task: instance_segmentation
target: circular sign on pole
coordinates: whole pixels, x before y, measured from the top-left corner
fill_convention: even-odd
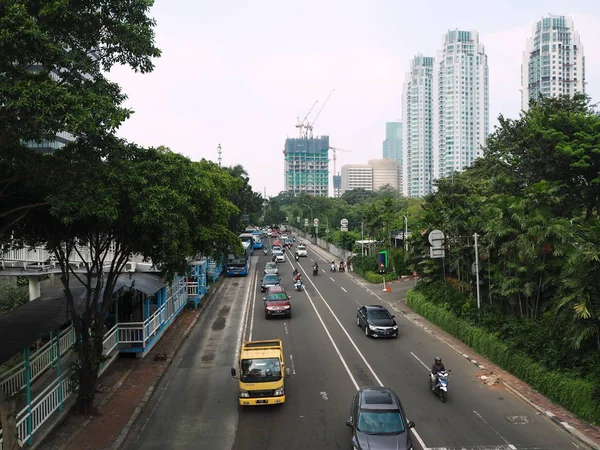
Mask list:
[[[319,223],[319,219],[318,218],[314,218],[313,222],[316,227]]]
[[[431,245],[435,247],[440,247],[445,237],[443,232],[439,230],[434,230],[429,233],[428,239]]]
[[[347,219],[343,218],[340,223],[342,227],[347,227],[349,223]]]

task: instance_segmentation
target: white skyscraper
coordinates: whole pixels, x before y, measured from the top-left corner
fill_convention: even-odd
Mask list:
[[[433,152],[434,179],[451,176],[454,172],[458,172],[473,164],[476,159],[483,155],[482,145],[484,146],[489,133],[489,93],[487,57],[484,47],[480,42],[477,30],[465,31],[458,30],[451,30],[445,35],[442,49],[435,60],[433,105],[434,117]]]
[[[585,93],[585,61],[579,35],[574,29],[571,17],[549,15],[533,25],[533,37],[526,40],[526,49],[523,53],[523,61],[521,69],[522,93],[522,110],[528,110],[530,99],[537,100],[540,96],[551,97],[565,94],[571,96],[576,92]]]
[[[433,79],[434,61],[433,57],[417,55],[413,59],[403,87],[402,105],[403,115],[403,139],[402,190],[404,197],[421,197],[428,194],[432,191],[433,172],[433,93]]]

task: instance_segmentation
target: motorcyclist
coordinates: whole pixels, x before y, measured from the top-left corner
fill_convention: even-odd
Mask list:
[[[342,261],[340,261],[339,266],[339,270],[340,272],[344,272],[345,266],[344,267],[344,262]]]
[[[437,374],[440,372],[445,372],[445,367],[440,356],[436,356],[434,360],[434,363],[431,369],[431,373],[430,375],[432,383],[432,390],[434,390],[437,382]]]
[[[332,272],[335,272],[336,270],[335,262],[333,259],[331,262],[331,268],[330,268]]]
[[[299,272],[297,268],[294,268],[293,275],[294,280],[295,280]]]
[[[296,282],[300,281],[301,283],[301,273],[299,272],[297,272],[294,278],[295,283]]]
[[[295,258],[297,262],[299,259],[299,254],[297,250],[295,252]]]

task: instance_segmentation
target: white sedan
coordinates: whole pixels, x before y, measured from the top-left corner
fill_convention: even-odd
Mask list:
[[[306,246],[302,245],[298,245],[296,248],[296,253],[297,251],[298,256],[303,257],[307,257],[308,255]]]
[[[284,253],[280,250],[275,250],[273,251],[274,261],[277,263],[284,263],[285,261],[285,257]]]

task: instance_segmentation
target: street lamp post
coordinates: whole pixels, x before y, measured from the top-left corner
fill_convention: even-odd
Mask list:
[[[364,221],[361,221],[361,242],[362,252],[362,256],[364,256]]]
[[[311,213],[311,223],[314,224],[314,216],[312,207],[309,206],[309,205],[302,203],[298,203],[301,205],[306,207],[310,209]],[[312,239],[311,240],[312,242]]]
[[[408,251],[407,236],[407,216],[405,215],[403,215],[405,223],[404,241],[404,245],[405,251],[406,253]]]

